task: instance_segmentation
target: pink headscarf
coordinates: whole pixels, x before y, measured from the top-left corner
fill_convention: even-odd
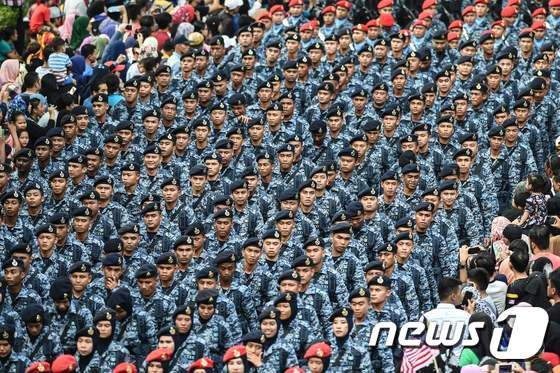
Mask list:
[[[20,71],[20,65],[18,59],[6,59],[2,64],[0,68],[0,85],[3,85],[7,83],[15,83]]]
[[[60,35],[62,39],[70,41],[72,34],[73,24],[76,17],[76,14],[77,13],[73,12],[65,16],[65,20],[63,24],[59,29]]]

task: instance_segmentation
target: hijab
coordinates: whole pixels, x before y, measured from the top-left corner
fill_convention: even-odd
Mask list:
[[[70,47],[74,49],[79,48],[85,38],[90,35],[87,29],[89,22],[89,17],[81,16],[76,18],[72,28],[72,32],[70,42]]]
[[[76,14],[73,12],[65,15],[65,19],[63,24],[59,29],[61,39],[68,40],[71,38],[73,29],[73,25],[76,18]]]
[[[18,76],[20,72],[20,65],[18,59],[6,59],[0,67],[0,86],[8,83],[15,83]]]

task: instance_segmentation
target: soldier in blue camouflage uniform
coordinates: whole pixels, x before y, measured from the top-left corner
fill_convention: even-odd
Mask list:
[[[0,367],[4,373],[20,373],[28,366],[30,362],[24,354],[19,353],[14,350],[15,336],[15,325],[7,325],[5,324],[0,326],[0,340],[5,347],[4,348],[0,357]]]
[[[248,334],[244,339],[244,342],[249,349],[251,347],[258,351],[257,346],[250,346],[250,344],[257,345],[261,345],[260,350],[262,354],[261,360],[263,369],[267,369],[273,371],[280,371],[284,370],[288,367],[298,365],[298,360],[293,346],[284,339],[280,337],[280,313],[277,308],[271,306],[263,309],[259,316],[260,332]]]
[[[51,361],[62,352],[60,341],[56,331],[51,328],[47,320],[45,320],[45,313],[43,307],[39,304],[31,304],[22,311],[21,316],[26,332],[18,343],[21,343],[22,348],[20,352],[26,356],[31,361],[37,360],[44,361]]]
[[[73,298],[71,281],[65,278],[59,278],[52,284],[49,295],[52,300],[44,310],[44,319],[52,331],[56,331],[60,346],[61,351],[68,353],[72,353],[76,348],[74,336],[77,331],[88,325],[91,325],[93,319],[92,314],[86,307],[80,307],[78,303]]]
[[[115,331],[116,321],[116,315],[115,311],[109,308],[102,309],[94,316],[93,321],[94,326],[97,331],[97,336],[95,344],[95,351],[99,356],[99,366],[102,371],[113,368],[118,362],[130,360],[130,353],[120,342],[113,340],[116,336]]]
[[[175,333],[172,335],[174,343],[174,357],[168,366],[171,372],[178,372],[182,369],[186,369],[194,361],[208,354],[208,350],[203,339],[194,332],[193,327],[193,317],[195,310],[193,304],[187,304],[176,309],[173,315],[174,325],[167,328],[169,334],[174,329]],[[160,335],[159,341],[161,344],[161,334]]]
[[[121,343],[130,352],[132,361],[135,361],[138,365],[155,345],[154,337],[156,333],[156,322],[151,314],[137,309],[133,311],[133,302],[132,297],[128,289],[124,288],[120,288],[112,292],[106,301],[106,305],[115,311],[115,316],[116,320],[114,326],[113,340]]]

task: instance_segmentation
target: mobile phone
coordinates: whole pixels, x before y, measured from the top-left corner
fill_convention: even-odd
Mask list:
[[[460,303],[464,306],[466,306],[470,303],[468,301],[472,299],[473,297],[473,293],[470,291],[466,291],[463,297],[462,303]]]
[[[499,364],[498,368],[498,372],[501,373],[512,373],[513,371],[513,365],[511,364],[505,363],[507,364]]]

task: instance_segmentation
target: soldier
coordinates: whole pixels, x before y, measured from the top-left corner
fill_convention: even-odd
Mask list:
[[[10,373],[18,373],[23,371],[28,366],[30,362],[24,354],[17,353],[14,349],[14,338],[15,334],[14,325],[2,325],[0,328],[0,366],[3,372]]]
[[[364,371],[368,371],[372,369],[371,365],[371,361],[367,353],[367,350],[354,341],[350,336],[353,328],[353,313],[350,307],[342,307],[333,311],[329,320],[332,325],[332,333],[329,339],[332,347],[332,364],[329,366],[333,369],[348,370],[348,369]]]
[[[112,292],[106,301],[106,306],[115,311],[115,319],[113,336],[113,340],[122,344],[130,352],[132,360],[139,364],[144,358],[150,349],[154,347],[155,343],[154,337],[156,333],[156,323],[151,314],[138,309],[133,311],[133,301],[129,290],[125,288],[120,288]]]
[[[95,315],[93,321],[95,330],[97,328],[97,336],[95,344],[95,351],[99,356],[100,370],[112,369],[119,361],[124,361],[130,358],[128,350],[119,342],[114,340],[115,334],[116,315],[114,310],[108,308],[104,308]]]
[[[71,280],[64,278],[59,278],[52,284],[49,295],[52,300],[44,309],[44,313],[43,318],[50,328],[51,332],[56,331],[56,336],[59,341],[61,351],[56,352],[73,353],[76,348],[74,336],[77,331],[92,323],[93,319],[91,311],[85,307],[81,307],[78,301],[73,296],[72,292],[73,290]],[[99,308],[103,307],[103,303],[99,303]]]
[[[23,286],[23,282],[26,275],[24,263],[20,259],[10,258],[3,261],[2,269],[4,272],[4,276],[7,287],[7,296],[3,297],[3,302],[4,306],[19,313],[21,313],[26,306],[33,303],[37,303],[41,298],[35,291]]]
[[[99,335],[98,329],[90,326],[81,329],[76,332],[75,336],[76,352],[74,356],[80,370],[84,372],[92,372],[100,367],[100,353],[95,349]]]
[[[193,362],[203,356],[207,356],[208,352],[205,342],[202,338],[193,332],[193,322],[194,306],[189,304],[176,308],[173,316],[174,326],[166,328],[170,333],[173,327],[176,333],[172,335],[174,344],[174,357],[168,367],[172,373],[181,369],[185,369]],[[161,341],[159,337],[158,346]]]
[[[20,342],[22,347],[20,352],[26,356],[30,361],[39,360],[44,360],[51,361],[62,352],[61,344],[57,334],[52,330],[46,321],[43,307],[38,304],[31,304],[22,311],[21,316],[25,329],[26,333],[24,333]]]
[[[280,312],[273,306],[264,308],[259,316],[260,333],[252,333],[243,340],[248,345],[250,343],[262,345],[261,367],[274,371],[281,371],[288,367],[297,365],[298,361],[294,350],[294,346],[290,344],[279,336],[280,330]]]
[[[133,311],[145,312],[153,316],[156,322],[156,329],[163,327],[171,320],[171,316],[175,307],[171,299],[163,293],[161,289],[157,287],[157,281],[158,275],[157,268],[152,264],[145,264],[138,269],[135,274],[136,282],[136,287],[131,290],[131,295],[133,299]]]

